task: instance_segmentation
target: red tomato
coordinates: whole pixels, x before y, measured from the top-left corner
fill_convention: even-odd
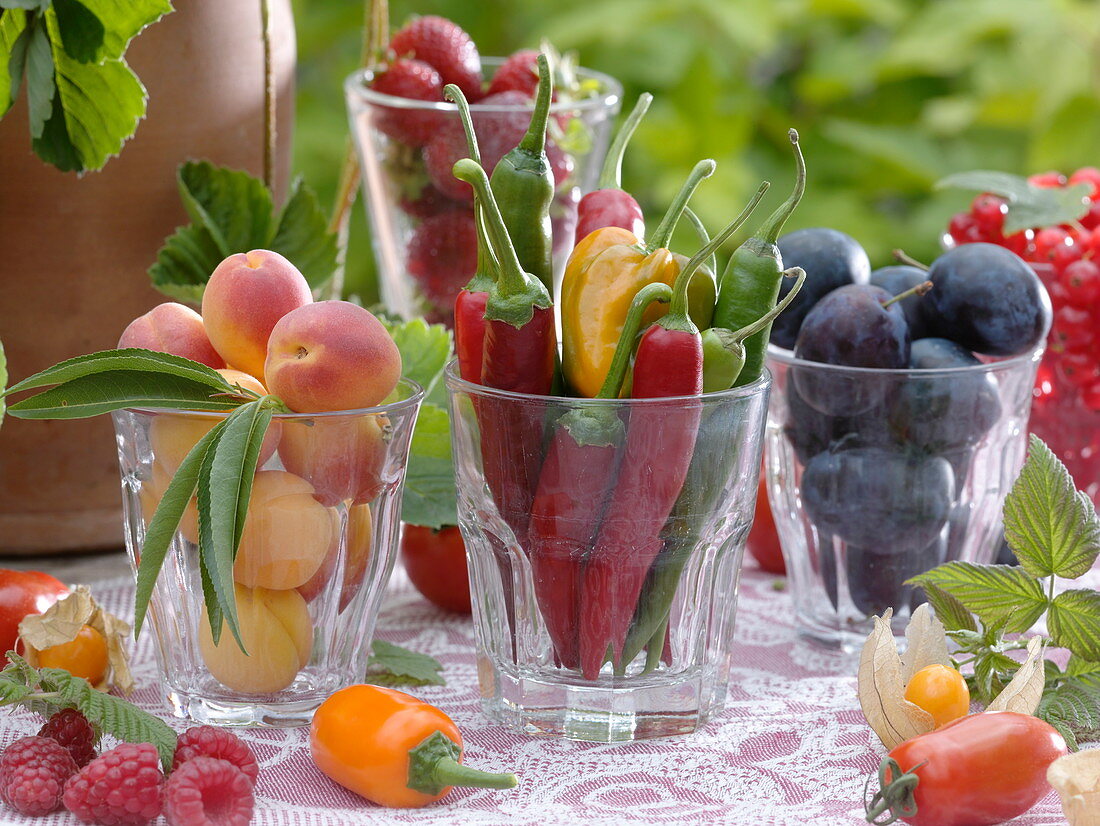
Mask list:
[[[1065,741],[1049,724],[1030,715],[1012,712],[985,712],[964,717],[934,731],[916,737],[896,747],[890,754],[904,772],[914,772],[919,779],[913,794],[917,809],[916,814],[901,818],[913,826],[992,826],[1023,814],[1050,790],[1046,777],[1047,768],[1053,761],[1067,752]]]
[[[782,575],[787,573],[773,517],[768,500],[766,481],[762,473],[760,479],[753,525],[747,539],[748,550],[764,572]]]
[[[6,652],[14,648],[18,634],[18,625],[23,618],[31,614],[41,614],[62,597],[69,593],[69,589],[61,582],[48,574],[37,571],[20,571],[0,568],[0,665],[7,665]]]
[[[467,614],[471,612],[470,591],[464,542],[457,526],[448,526],[438,530],[423,526],[402,524],[401,555],[408,577],[420,593],[433,604],[450,611]]]

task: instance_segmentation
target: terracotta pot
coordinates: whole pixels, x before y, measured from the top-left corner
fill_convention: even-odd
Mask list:
[[[263,70],[259,3],[218,0],[175,0],[176,10],[135,38],[126,58],[149,91],[148,113],[133,137],[102,171],[78,177],[42,163],[30,150],[25,98],[0,122],[0,335],[6,349],[12,382],[66,358],[112,347],[128,322],[164,299],[150,287],[146,272],[166,236],[188,220],[180,203],[175,176],[177,165],[189,158],[201,158],[261,175]],[[27,553],[117,547],[122,545],[121,502],[116,452],[109,416],[87,420],[38,422],[6,418],[0,430],[0,552]],[[279,109],[278,189],[284,188],[288,177],[295,60],[295,39],[290,0],[274,0],[271,13]]]

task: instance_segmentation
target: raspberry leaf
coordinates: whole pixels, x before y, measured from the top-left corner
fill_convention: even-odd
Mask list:
[[[909,580],[907,584],[923,587],[929,584],[936,586],[955,597],[963,606],[973,612],[987,625],[1003,625],[1002,633],[1016,633],[1026,631],[1042,615],[1048,603],[1039,582],[1015,566],[997,565],[980,565],[964,562],[949,562]]]
[[[366,680],[371,683],[384,686],[409,686],[446,685],[445,681],[441,675],[442,665],[432,657],[380,639],[375,639],[372,644],[372,653],[368,662]]]
[[[936,182],[935,189],[958,188],[995,194],[1005,199],[1007,203],[1007,212],[1003,230],[1005,234],[1011,234],[1030,228],[1053,226],[1078,220],[1088,212],[1090,207],[1088,197],[1091,192],[1091,185],[1084,183],[1063,187],[1037,187],[1028,182],[1026,178],[1002,172],[978,170],[953,174]]]
[[[1051,636],[1054,644],[1068,649],[1077,656],[1089,661],[1100,661],[1100,592],[1088,589],[1077,589],[1064,592],[1055,597],[1049,609],[1048,624]]]

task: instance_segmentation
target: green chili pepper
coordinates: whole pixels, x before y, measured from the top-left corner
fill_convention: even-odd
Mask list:
[[[698,268],[688,286],[688,294],[689,316],[700,330],[707,330],[712,324],[717,297],[716,270],[716,255],[712,255],[709,261],[709,266],[703,265]],[[710,241],[710,236],[702,222],[690,207],[686,207],[683,214],[693,226],[702,246],[707,246]],[[688,257],[673,251],[672,256],[682,270],[688,261]]]
[[[771,324],[774,320],[793,300],[792,296],[796,295],[803,286],[806,276],[806,272],[797,266],[783,272],[785,277],[796,277],[797,281],[788,294],[774,308],[746,327],[734,332],[721,328],[711,328],[703,331],[704,370],[703,392],[715,392],[729,389],[734,385],[744,368],[746,359],[745,340]]]
[[[785,222],[797,206],[805,190],[806,170],[795,129],[790,129],[789,134],[797,165],[797,179],[791,195],[764,223],[755,235],[744,242],[733,254],[721,278],[713,326],[733,331],[748,326],[776,305],[783,273],[782,258],[776,243]],[[745,341],[745,364],[737,381],[738,386],[750,383],[761,377],[771,323]]]
[[[554,177],[545,150],[546,132],[552,93],[552,82],[548,61],[544,53],[538,56],[539,81],[538,95],[528,130],[518,145],[502,157],[492,171],[490,182],[505,224],[523,270],[537,276],[553,295],[552,230],[549,209],[555,193]]]

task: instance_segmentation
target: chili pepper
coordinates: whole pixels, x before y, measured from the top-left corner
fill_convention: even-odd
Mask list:
[[[1051,725],[1031,715],[1005,711],[989,711],[961,718],[941,728],[916,737],[894,748],[880,765],[878,774],[881,788],[867,805],[867,821],[883,825],[900,819],[914,826],[984,826],[1001,823],[1026,812],[1051,789],[1045,775],[1052,761],[1067,753],[1065,741]],[[877,819],[889,811],[893,813],[887,821]]]
[[[716,274],[717,270],[717,255],[713,254],[707,264],[700,266],[689,288],[690,316],[701,331],[711,327],[717,296]],[[702,245],[709,243],[710,237],[703,223],[691,207],[684,209],[684,216],[694,228]],[[672,256],[680,269],[688,262],[687,256],[674,252]]]
[[[528,130],[517,146],[502,157],[491,173],[491,186],[522,268],[539,278],[549,291],[553,292],[552,229],[549,210],[555,191],[552,169],[545,151],[547,124],[552,94],[552,81],[546,55],[540,53],[537,60],[539,75],[538,94]]]
[[[798,133],[792,128],[788,133],[792,144],[797,167],[796,183],[791,194],[760,227],[758,231],[738,248],[731,257],[719,282],[719,292],[713,327],[735,330],[746,326],[776,305],[783,272],[781,255],[776,244],[781,229],[800,201],[805,189],[806,170],[798,142]],[[762,375],[765,352],[770,334],[770,324],[745,341],[746,363],[737,381],[741,385],[753,382]]]
[[[781,301],[755,321],[743,328],[734,332],[720,328],[710,328],[703,333],[704,360],[704,392],[715,392],[731,388],[737,380],[746,364],[746,340],[771,324],[774,320],[793,300],[804,284],[806,273],[799,266],[783,272],[785,277],[795,277],[797,281],[788,294]]]
[[[483,210],[480,203],[480,197],[475,194],[473,206],[477,230],[477,263],[475,273],[455,299],[454,330],[455,347],[461,378],[480,384],[484,349],[484,341],[486,325],[484,315],[489,290],[495,280],[495,259],[487,241]],[[469,156],[475,163],[482,163],[468,103],[460,88],[453,84],[448,84],[444,89],[444,97],[457,105],[467,141]]]
[[[456,177],[471,184],[480,198],[498,265],[497,280],[489,291],[485,313],[486,324],[481,385],[520,394],[549,395],[554,377],[557,345],[553,307],[545,286],[521,268],[483,169],[472,160],[462,159],[453,166]],[[514,530],[519,545],[523,543],[542,456],[543,424],[542,410],[534,405],[507,404],[495,399],[479,409],[484,473],[500,514]]]
[[[573,669],[578,664],[576,618],[581,569],[599,526],[615,476],[618,452],[624,426],[614,409],[605,405],[576,408],[557,420],[533,502],[527,544],[536,598],[559,663]],[[610,370],[597,398],[610,400],[618,397],[644,311],[652,301],[669,301],[672,290],[662,282],[645,285],[633,299]]]
[[[594,230],[606,227],[619,227],[629,231],[639,238],[644,236],[645,227],[643,210],[633,196],[623,190],[621,186],[621,168],[626,147],[652,102],[652,94],[641,93],[631,113],[620,128],[605,157],[596,189],[584,195],[579,204],[577,212],[578,217],[574,244],[578,243]]]
[[[606,377],[631,300],[642,286],[659,281],[672,285],[680,268],[667,246],[690,197],[701,181],[713,173],[714,161],[707,160],[698,162],[647,245],[628,230],[608,226],[590,233],[576,246],[566,266],[562,284],[561,309],[563,336],[563,372],[569,385],[579,396],[594,397]],[[659,312],[651,310],[645,319],[647,324],[659,317]],[[714,304],[712,298],[704,311],[709,313]],[[708,294],[713,288],[703,283],[703,291]],[[705,293],[701,305],[708,303]]]
[[[638,345],[633,374],[632,398],[641,399],[677,398],[666,403],[652,402],[631,409],[625,444],[615,488],[594,548],[584,570],[579,617],[579,650],[582,675],[595,680],[608,656],[621,667],[623,647],[649,567],[662,547],[661,531],[683,486],[692,457],[702,408],[703,358],[701,334],[688,315],[687,287],[697,268],[739,228],[762,195],[759,191],[754,202],[731,224],[693,257],[677,276],[668,313],[649,327]]]
[[[401,808],[422,807],[443,798],[455,787],[509,789],[517,784],[516,775],[488,773],[462,765],[463,741],[460,731],[445,713],[401,691],[370,685],[352,685],[331,695],[314,713],[310,731],[310,747],[313,761],[322,772],[337,783],[379,805]]]

